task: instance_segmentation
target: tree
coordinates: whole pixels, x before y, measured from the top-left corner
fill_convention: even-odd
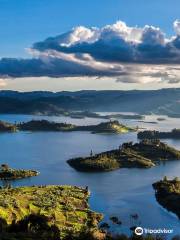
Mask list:
[[[1,170],[4,171],[5,171],[9,170],[9,166],[6,164],[2,164],[1,166]]]
[[[93,151],[91,149],[90,156],[91,158],[93,155]]]
[[[175,177],[174,180],[175,182],[179,182],[180,180],[180,178],[179,177]]]
[[[167,176],[164,176],[163,181],[168,181],[168,180]]]

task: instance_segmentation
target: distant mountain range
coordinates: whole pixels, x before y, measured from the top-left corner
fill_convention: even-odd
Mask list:
[[[135,112],[139,114],[149,114],[151,113],[167,115],[173,117],[180,117],[180,88],[172,89],[150,90],[139,90],[123,91],[119,90],[115,91],[113,90],[93,91],[95,90],[89,91],[88,90],[73,92],[68,92],[64,91],[55,93],[46,91],[29,92],[5,91],[0,91],[0,113],[10,113],[33,114],[48,114],[53,115],[64,114],[68,111],[86,111],[86,110],[94,112],[94,111],[107,112]]]

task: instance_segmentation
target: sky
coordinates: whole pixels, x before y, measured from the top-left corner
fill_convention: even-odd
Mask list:
[[[167,87],[180,87],[180,69],[179,65],[180,61],[180,0],[153,0],[149,1],[139,0],[93,0],[89,1],[77,0],[0,0],[0,89],[7,89],[23,91],[40,90],[50,90],[52,91],[90,89],[157,89]]]

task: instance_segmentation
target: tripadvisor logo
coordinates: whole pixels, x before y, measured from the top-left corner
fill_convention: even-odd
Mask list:
[[[138,235],[142,235],[143,233],[143,228],[139,227],[138,226],[135,230],[135,234]]]
[[[136,227],[138,228],[135,228],[135,234],[141,236],[139,235],[143,235],[143,233],[146,234],[171,234],[173,233],[173,229],[165,229],[167,228],[162,229],[158,228],[159,229],[150,229],[144,228],[144,229],[140,227]]]

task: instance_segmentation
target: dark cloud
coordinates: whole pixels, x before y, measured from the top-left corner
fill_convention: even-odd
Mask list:
[[[84,65],[77,62],[73,62],[69,60],[64,60],[59,58],[55,58],[47,57],[49,58],[29,59],[20,59],[8,58],[4,58],[0,60],[0,72],[1,78],[14,77],[12,78],[25,77],[39,77],[44,76],[55,77],[66,77],[71,76],[69,77],[78,76],[107,76],[126,75],[126,72],[123,71],[123,69],[119,68],[111,70],[111,69],[105,67],[101,69],[102,68],[99,69],[89,65]]]

